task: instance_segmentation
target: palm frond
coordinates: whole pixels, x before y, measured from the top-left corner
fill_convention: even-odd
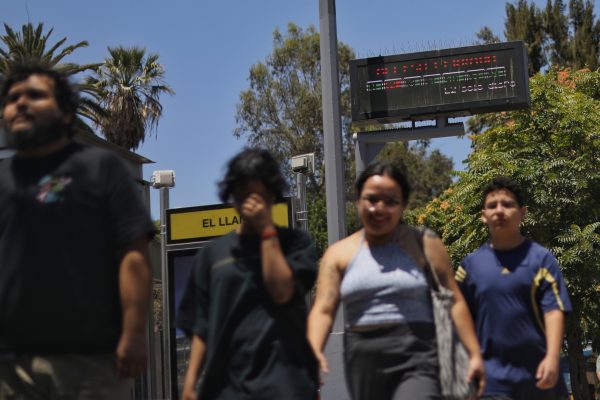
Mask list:
[[[135,149],[144,141],[148,133],[154,131],[162,114],[162,106],[159,99],[162,94],[174,94],[174,90],[163,82],[164,69],[158,62],[158,54],[153,53],[146,55],[145,48],[135,47],[127,48],[120,46],[108,49],[109,56],[105,60],[103,64],[94,70],[93,76],[88,79],[87,83],[97,88],[101,103],[107,112],[107,117],[103,119],[99,125],[107,139],[126,148]]]

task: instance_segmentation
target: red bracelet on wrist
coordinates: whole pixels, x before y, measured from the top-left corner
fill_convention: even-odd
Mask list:
[[[263,230],[261,234],[261,239],[263,240],[267,240],[277,236],[278,234],[276,229],[272,228],[268,228],[264,230]]]

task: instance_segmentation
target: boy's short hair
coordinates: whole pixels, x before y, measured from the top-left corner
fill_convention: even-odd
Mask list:
[[[515,197],[520,208],[524,206],[524,197],[520,186],[513,178],[506,176],[497,176],[490,181],[485,187],[482,194],[481,204],[481,208],[484,208],[486,198],[489,193],[504,189],[512,193]]]

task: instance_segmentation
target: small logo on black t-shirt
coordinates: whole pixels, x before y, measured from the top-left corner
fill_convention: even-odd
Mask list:
[[[72,179],[69,177],[64,177],[54,178],[49,175],[45,175],[38,183],[39,191],[36,197],[37,200],[42,203],[52,203],[57,202],[63,200],[63,192],[66,187],[71,183]]]

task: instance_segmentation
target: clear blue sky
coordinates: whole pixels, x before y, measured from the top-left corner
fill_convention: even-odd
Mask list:
[[[43,22],[47,28],[54,27],[54,41],[66,36],[70,44],[87,39],[89,47],[78,50],[67,60],[80,63],[98,62],[107,56],[107,46],[141,46],[160,54],[160,61],[166,69],[166,81],[177,93],[173,96],[166,96],[161,99],[165,111],[159,124],[157,138],[149,137],[138,152],[156,163],[144,167],[144,177],[149,180],[153,170],[170,169],[176,170],[176,186],[171,192],[171,207],[181,207],[218,203],[215,183],[221,176],[225,162],[246,144],[233,136],[235,110],[241,91],[247,88],[249,67],[254,63],[264,60],[273,48],[272,33],[275,28],[285,31],[288,22],[293,22],[304,28],[312,24],[319,30],[318,0],[104,0],[100,2],[81,0],[1,0],[0,5],[0,20],[18,30],[22,24]],[[505,0],[428,0],[416,1],[384,0],[337,0],[337,21],[338,39],[352,47],[359,58],[468,45],[472,44],[479,29],[487,25],[502,38]],[[469,139],[435,139],[433,145],[454,160],[455,168],[460,170],[469,150]],[[158,194],[152,189],[152,214],[158,218]],[[535,0],[543,8],[547,0]],[[595,0],[595,11],[600,10],[599,0]]]

